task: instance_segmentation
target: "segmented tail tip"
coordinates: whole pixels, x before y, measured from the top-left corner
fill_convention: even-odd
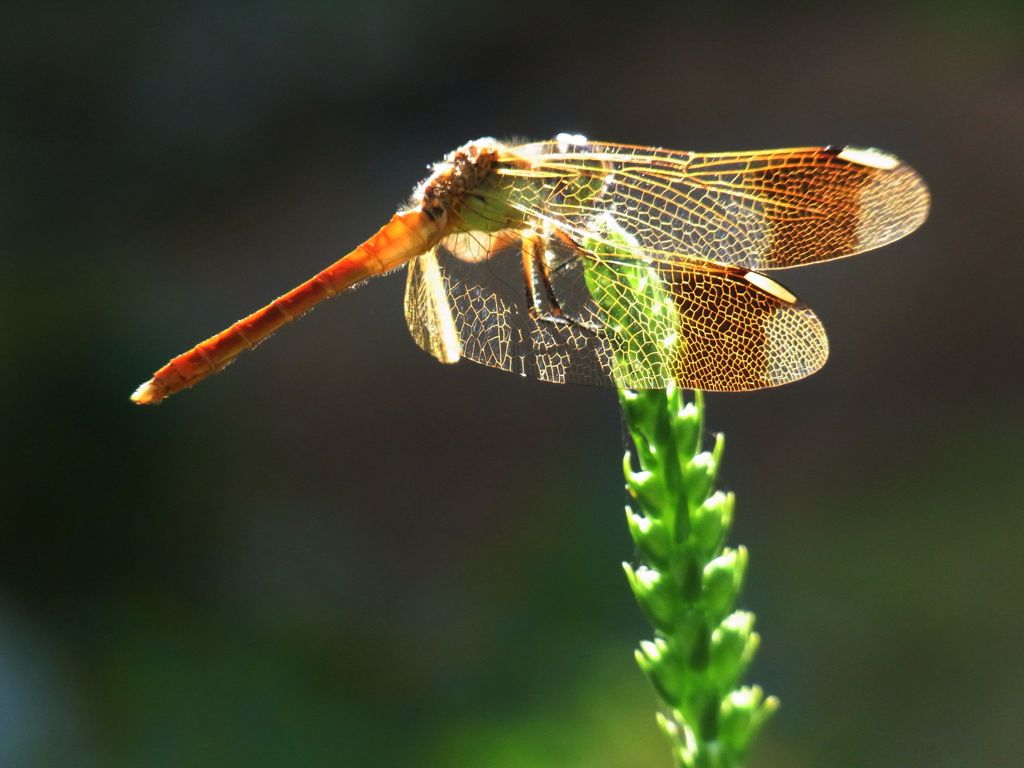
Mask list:
[[[152,379],[138,387],[131,396],[131,401],[138,405],[144,405],[157,404],[163,400],[164,394]]]

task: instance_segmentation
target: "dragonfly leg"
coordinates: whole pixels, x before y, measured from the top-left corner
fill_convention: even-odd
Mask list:
[[[531,318],[548,323],[566,325],[595,334],[603,333],[603,328],[600,324],[584,321],[563,310],[551,279],[561,271],[577,263],[575,256],[568,256],[558,261],[548,258],[548,238],[532,234],[522,236],[522,264],[528,311]]]
[[[566,322],[550,282],[550,276],[544,261],[545,239],[532,234],[522,236],[521,254],[527,303],[529,307],[529,313],[532,318],[555,322]]]
[[[560,319],[563,315],[562,309],[555,294],[551,281],[551,273],[548,262],[544,257],[544,253],[546,249],[546,242],[540,241],[537,247],[533,248],[533,257],[534,267],[537,273],[546,298],[549,306],[550,314]]]
[[[526,302],[528,307],[528,311],[531,317],[536,317],[541,313],[540,301],[535,284],[530,242],[524,236],[521,246],[521,253],[524,285]]]
[[[551,281],[552,276],[570,267],[578,265],[580,248],[570,236],[560,230],[556,229],[550,235],[564,247],[557,251],[544,250],[545,255],[551,255],[552,259],[544,258],[540,261],[545,284],[553,296],[553,285]],[[598,322],[587,322],[562,311],[559,306],[557,320],[592,333],[598,334],[603,332],[603,326]],[[559,259],[555,258],[560,251],[564,255]]]

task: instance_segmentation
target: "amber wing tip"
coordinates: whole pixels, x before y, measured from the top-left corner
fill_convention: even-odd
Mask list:
[[[146,405],[157,404],[163,400],[164,394],[152,379],[137,387],[131,396],[131,401],[138,405]]]

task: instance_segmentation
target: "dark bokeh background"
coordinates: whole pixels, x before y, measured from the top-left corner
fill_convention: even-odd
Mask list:
[[[156,410],[133,409],[126,397],[157,365],[336,259],[383,223],[435,159],[478,135],[544,137],[571,130],[604,139],[711,150],[845,142],[894,150],[920,170],[933,190],[932,218],[918,234],[883,251],[782,276],[826,321],[834,354],[822,374],[775,392],[709,397],[709,425],[729,435],[723,482],[739,494],[736,537],[753,552],[745,605],[757,611],[764,644],[752,677],[784,701],[752,760],[762,767],[1019,766],[1024,758],[1021,429],[1021,183],[1024,178],[1024,17],[1017,3],[878,3],[698,11],[639,3],[599,6],[356,1],[327,3],[23,4],[0,24],[3,481],[0,550],[0,766],[439,766],[627,768],[670,764],[653,722],[654,698],[631,660],[632,644],[647,633],[618,565],[632,556],[621,511],[620,428],[612,392],[529,382],[468,364],[444,368],[416,349],[403,327],[401,276],[383,279],[330,303],[212,381]]]

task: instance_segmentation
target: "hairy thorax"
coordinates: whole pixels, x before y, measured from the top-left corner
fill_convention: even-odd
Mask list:
[[[522,224],[522,215],[509,204],[509,189],[502,184],[501,169],[528,167],[528,160],[510,151],[508,147],[492,138],[482,138],[467,143],[447,155],[444,160],[434,165],[432,174],[417,186],[412,198],[412,205],[428,214],[433,220],[443,222],[454,231],[473,231],[492,232],[516,227]]]

